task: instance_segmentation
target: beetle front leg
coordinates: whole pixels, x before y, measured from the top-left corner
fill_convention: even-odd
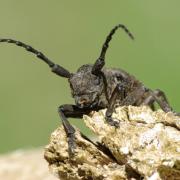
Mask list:
[[[112,114],[114,110],[116,102],[116,99],[120,99],[121,100],[125,98],[125,86],[122,82],[121,84],[118,84],[114,90],[112,94],[110,99],[110,103],[107,109],[106,114],[106,120],[108,123],[109,124],[116,127],[119,127],[119,123],[118,122],[113,120],[112,118]]]
[[[75,149],[75,142],[74,144],[75,138],[74,136],[75,130],[72,125],[71,125],[67,119],[66,114],[67,110],[68,110],[67,106],[62,105],[62,106],[59,107],[58,110],[59,115],[62,121],[62,123],[64,127],[68,140],[68,150],[70,155],[73,154],[73,150]]]
[[[70,117],[75,118],[80,118],[85,114],[89,114],[91,110],[92,109],[81,109],[74,105],[66,104],[67,105],[62,105],[58,108],[58,112],[65,130],[68,140],[68,149],[69,155],[73,155],[75,147],[75,137],[74,132],[75,134],[75,129],[73,127],[69,122],[69,121],[66,119]]]

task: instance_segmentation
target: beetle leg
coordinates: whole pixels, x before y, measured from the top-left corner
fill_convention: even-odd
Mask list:
[[[152,106],[151,105],[155,103],[153,102],[157,102],[163,111],[167,112],[172,111],[172,108],[171,108],[166,96],[164,92],[158,89],[154,91],[150,91],[149,95],[147,97],[142,104],[144,105],[148,105]]]
[[[153,91],[153,95],[156,101],[159,105],[163,111],[167,112],[172,111],[172,109],[169,103],[165,94],[162,90],[156,89],[158,90]]]
[[[164,112],[168,112],[173,111],[175,115],[180,116],[180,113],[175,112],[173,110],[170,105],[165,94],[162,90],[156,89],[158,90],[152,91],[150,92],[149,96],[146,96],[148,97],[144,100],[143,105],[147,105],[151,106],[156,102],[158,103],[161,108]]]
[[[65,130],[68,140],[68,149],[69,155],[73,155],[76,144],[75,146],[75,134],[74,136],[75,131],[74,127],[71,125],[67,119],[68,118],[70,117],[75,118],[81,118],[84,114],[88,114],[93,110],[91,109],[83,109],[79,108],[75,105],[65,104],[67,105],[62,105],[58,108],[58,112]]]
[[[155,109],[154,104],[155,98],[151,95],[149,95],[143,100],[142,105],[150,106],[149,107],[154,111]]]

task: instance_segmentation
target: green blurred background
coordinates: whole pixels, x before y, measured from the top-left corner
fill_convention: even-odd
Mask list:
[[[44,52],[49,58],[73,72],[81,65],[87,63],[93,63],[99,55],[102,44],[111,28],[118,23],[123,23],[130,29],[136,38],[133,43],[124,32],[119,31],[114,37],[108,52],[105,64],[109,67],[120,67],[135,75],[139,79],[148,87],[154,89],[159,88],[165,91],[171,103],[175,110],[180,111],[180,86],[179,82],[180,52],[180,0],[153,0],[149,1],[139,0],[134,1],[130,0],[116,0],[108,1],[102,0],[94,1],[74,0],[76,1],[62,0],[55,0],[51,1],[41,0],[0,0],[0,37],[12,38],[23,41]],[[58,106],[65,103],[74,103],[70,95],[70,91],[67,80],[52,74],[47,65],[40,61],[33,55],[20,48],[13,45],[2,43],[0,47],[0,152],[2,153],[21,148],[26,148],[40,146],[47,144],[51,132],[59,125],[60,121],[57,111]],[[71,122],[80,128],[83,132],[88,133],[84,126],[82,120],[71,120]]]

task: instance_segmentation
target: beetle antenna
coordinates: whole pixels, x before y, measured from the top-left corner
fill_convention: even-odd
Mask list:
[[[132,34],[127,28],[126,26],[122,24],[119,24],[115,26],[110,32],[106,39],[105,43],[103,45],[99,59],[100,58],[101,59],[105,59],[105,55],[107,50],[109,46],[109,43],[112,39],[112,37],[115,33],[118,28],[119,28],[123,29],[132,40],[134,40],[134,36]]]
[[[130,31],[128,30],[126,26],[122,24],[119,24],[115,26],[110,32],[108,36],[107,36],[105,41],[102,47],[102,48],[99,58],[98,58],[93,66],[92,71],[93,74],[99,74],[100,69],[101,70],[105,63],[105,55],[107,50],[109,46],[109,43],[112,39],[112,37],[115,33],[118,28],[120,28],[124,30],[128,35],[131,39],[134,39],[134,37]]]
[[[39,59],[43,60],[46,64],[48,64],[51,69],[52,67],[52,72],[53,72],[60,76],[69,78],[70,76],[69,70],[68,72],[65,68],[64,68],[59,65],[58,65],[54,63],[50,60],[41,52],[26,44],[22,42],[11,39],[6,39],[2,38],[4,39],[0,39],[0,43],[1,42],[11,43],[24,48],[28,51],[36,55]]]

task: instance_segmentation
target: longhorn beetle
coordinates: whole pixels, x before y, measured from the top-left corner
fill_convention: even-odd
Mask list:
[[[84,114],[88,114],[92,111],[96,111],[100,109],[107,108],[106,115],[106,121],[109,125],[117,127],[119,126],[118,122],[112,119],[112,114],[116,106],[133,105],[135,106],[146,105],[150,106],[154,111],[154,103],[157,102],[162,110],[166,112],[172,111],[172,110],[163,91],[159,90],[154,91],[146,87],[139,81],[133,76],[129,74],[125,71],[120,69],[105,68],[105,55],[112,37],[118,28],[120,28],[125,31],[130,38],[134,39],[132,34],[123,24],[118,24],[111,30],[106,39],[102,47],[100,55],[94,64],[87,64],[83,65],[78,69],[76,73],[71,73],[67,70],[61,66],[53,62],[42,53],[30,46],[25,44],[22,42],[11,39],[0,39],[0,42],[4,42],[11,43],[24,48],[28,51],[36,55],[40,59],[46,63],[51,68],[52,72],[60,76],[68,79],[70,85],[72,96],[75,100],[75,105],[67,104],[59,106],[58,111],[60,117],[66,133],[68,138],[68,148],[69,154],[73,154],[75,147],[75,138],[74,136],[75,130],[66,118],[72,117],[75,118],[81,118]],[[180,115],[180,113],[175,113],[175,115]]]

